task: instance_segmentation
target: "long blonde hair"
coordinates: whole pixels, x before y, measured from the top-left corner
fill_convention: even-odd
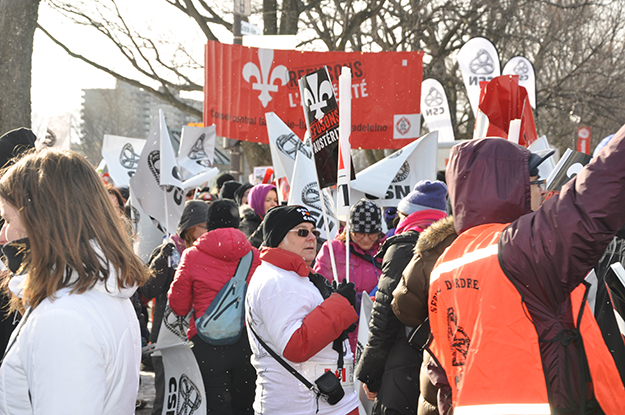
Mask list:
[[[51,297],[61,288],[70,287],[73,293],[83,293],[99,282],[105,282],[112,270],[116,270],[118,286],[125,287],[143,284],[147,278],[147,271],[143,263],[133,252],[131,242],[107,195],[104,185],[92,166],[80,155],[71,151],[45,150],[35,153],[30,153],[2,172],[0,183],[0,198],[16,208],[30,242],[30,251],[26,258],[28,274],[23,292],[23,301],[34,308],[46,298]]]

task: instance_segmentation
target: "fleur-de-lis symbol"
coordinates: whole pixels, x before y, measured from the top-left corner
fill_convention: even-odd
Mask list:
[[[260,68],[253,62],[249,62],[244,65],[242,73],[244,79],[249,83],[253,76],[256,80],[252,85],[252,89],[261,91],[258,97],[265,108],[272,98],[269,92],[278,92],[278,86],[273,83],[277,80],[281,80],[281,86],[285,86],[289,79],[288,69],[283,65],[279,65],[271,69],[274,52],[272,49],[258,49],[258,53]]]
[[[333,93],[332,86],[328,80],[323,80],[318,87],[318,73],[314,73],[306,77],[306,79],[309,87],[304,90],[304,99],[309,105],[310,111],[315,111],[314,115],[317,120],[321,120],[323,117],[323,113],[322,109],[327,105],[327,99],[331,98]]]

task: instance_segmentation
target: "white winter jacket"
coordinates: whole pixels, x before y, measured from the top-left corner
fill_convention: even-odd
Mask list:
[[[55,300],[45,299],[16,328],[10,341],[8,351],[0,368],[0,414],[20,415],[24,414],[85,415],[104,414],[117,415],[134,414],[135,404],[139,383],[139,372],[141,356],[141,341],[139,325],[134,309],[129,299],[136,288],[118,288],[115,275],[111,273],[106,284],[102,283],[82,294],[70,294],[70,288],[57,291]]]

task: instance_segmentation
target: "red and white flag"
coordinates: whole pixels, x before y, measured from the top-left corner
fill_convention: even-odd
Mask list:
[[[503,75],[495,78],[486,84],[483,96],[481,100],[475,122],[474,139],[489,137],[498,137],[506,139],[527,147],[537,139],[537,134],[532,110],[526,89],[518,84],[518,75]]]

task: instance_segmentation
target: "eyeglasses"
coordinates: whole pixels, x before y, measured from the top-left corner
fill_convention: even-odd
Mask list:
[[[530,185],[537,185],[542,191],[546,190],[546,179],[539,179],[541,180],[530,181]]]
[[[320,235],[320,231],[316,230],[310,230],[303,228],[299,228],[301,229],[293,229],[288,232],[297,232],[297,236],[304,238],[308,237],[309,233],[312,233],[315,237],[319,237]]]
[[[380,234],[378,233],[372,233],[356,232],[352,232],[352,234],[353,236],[359,238],[357,239],[362,239],[366,238],[376,240],[380,238]]]

